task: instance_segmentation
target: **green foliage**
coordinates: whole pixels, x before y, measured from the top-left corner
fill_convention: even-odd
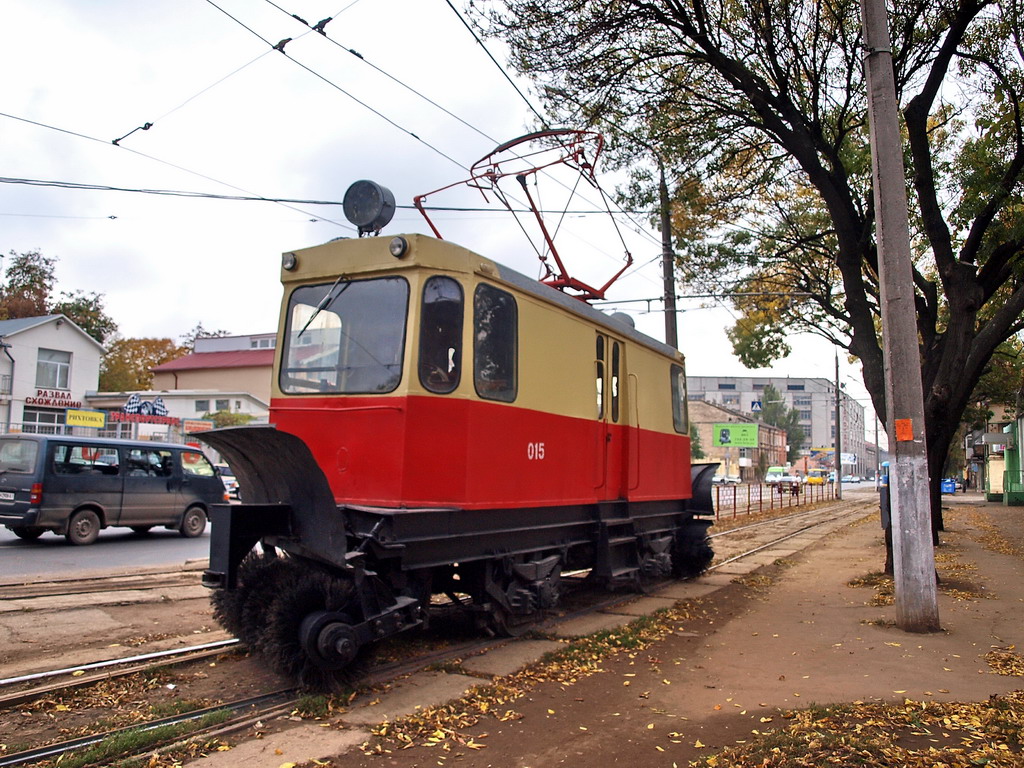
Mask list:
[[[74,322],[93,338],[103,343],[116,334],[118,326],[110,316],[105,313],[103,302],[103,296],[95,292],[87,294],[80,290],[70,293],[62,292],[60,301],[50,307],[50,313],[56,313],[63,314]]]
[[[0,288],[0,319],[14,319],[43,316],[51,314],[63,314],[98,342],[103,343],[117,331],[117,325],[104,309],[102,294],[93,292],[88,294],[80,290],[70,293],[62,292],[59,300],[54,301],[51,295],[56,282],[55,273],[57,257],[48,257],[37,251],[29,251],[21,254],[11,251],[4,277],[4,283]]]
[[[702,447],[699,432],[695,423],[691,422],[689,428],[689,434],[691,441],[691,459],[698,460],[706,458],[706,455]]]
[[[217,412],[205,414],[203,418],[212,420],[216,428],[220,428],[234,426],[242,426],[251,422],[255,417],[249,414],[237,413],[233,413],[229,411],[217,411]]]

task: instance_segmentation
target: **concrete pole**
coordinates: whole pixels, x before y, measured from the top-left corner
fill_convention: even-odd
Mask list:
[[[861,0],[873,169],[874,200],[877,219],[876,238],[879,254],[883,348],[887,411],[886,424],[893,460],[890,465],[895,593],[898,627],[908,632],[939,632],[935,563],[931,532],[923,398],[910,251],[908,209],[885,0]]]
[[[662,243],[663,288],[664,292],[665,316],[665,334],[666,344],[678,350],[677,312],[676,305],[674,254],[672,247],[670,204],[664,165],[659,157],[658,162],[660,175],[659,186]]]
[[[842,474],[842,433],[839,367],[838,353],[836,351],[835,358],[835,392],[834,415],[835,423],[834,446],[834,464],[836,476],[835,491],[835,496],[837,500],[842,500],[842,494],[841,480]]]

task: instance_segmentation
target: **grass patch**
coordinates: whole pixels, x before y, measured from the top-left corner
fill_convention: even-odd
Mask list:
[[[231,717],[231,710],[223,709],[208,713],[194,720],[146,729],[144,727],[134,728],[111,736],[90,746],[64,756],[57,761],[49,761],[38,764],[42,766],[55,766],[59,763],[62,768],[81,768],[92,765],[118,765],[114,761],[117,757],[147,749],[179,738],[193,732],[225,722]]]
[[[331,710],[331,706],[329,697],[322,695],[304,695],[299,698],[296,704],[295,713],[303,717],[318,718],[327,716]]]

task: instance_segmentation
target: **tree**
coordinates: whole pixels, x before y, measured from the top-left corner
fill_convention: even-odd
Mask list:
[[[51,295],[56,282],[55,274],[56,258],[45,256],[37,251],[29,251],[21,254],[11,251],[9,263],[5,271],[5,283],[0,289],[0,319],[12,319],[62,314],[74,322],[98,342],[103,343],[117,331],[117,324],[104,310],[102,294],[84,292],[78,289],[72,293],[62,292],[59,301],[53,301]]]
[[[251,422],[255,418],[252,414],[236,413],[228,411],[219,411],[205,414],[203,418],[212,420],[216,428],[220,428],[236,426],[243,426]]]
[[[495,0],[480,13],[480,24],[509,43],[515,68],[535,79],[549,112],[562,122],[609,127],[622,166],[637,167],[651,146],[674,177],[672,218],[682,278],[694,289],[746,294],[735,302],[742,316],[730,335],[747,365],[767,365],[785,349],[772,341],[793,330],[817,333],[859,358],[876,413],[886,415],[879,295],[860,13],[858,1],[763,0],[754,4],[688,0]],[[940,526],[939,483],[943,461],[975,386],[988,370],[998,346],[1024,328],[1024,72],[1018,47],[1024,19],[1016,5],[967,0],[914,0],[896,5],[890,17],[897,96],[903,110],[914,255],[915,304],[921,356],[933,520]],[[636,173],[627,195],[639,204],[654,199],[650,173]]]
[[[54,273],[56,258],[44,256],[39,251],[30,251],[20,254],[11,250],[10,260],[5,271],[5,284],[0,291],[0,311],[6,319],[14,319],[39,316],[49,314],[49,306],[50,294],[55,283]]]
[[[691,422],[689,429],[689,434],[691,441],[691,459],[698,460],[706,458],[706,455],[703,450],[698,429],[696,424]]]
[[[100,391],[111,392],[144,391],[150,388],[153,376],[151,368],[182,356],[187,353],[186,349],[177,345],[169,338],[157,339],[153,338],[129,339],[116,338],[109,346],[101,361],[99,387]]]
[[[764,423],[784,429],[786,433],[788,446],[787,461],[791,464],[796,461],[805,440],[805,433],[800,423],[800,415],[798,409],[789,407],[779,391],[769,384],[765,386],[762,395],[762,409],[760,417]]]
[[[50,307],[49,314],[63,314],[74,322],[88,334],[101,343],[116,334],[118,326],[110,316],[106,314],[103,304],[103,296],[95,292],[87,294],[79,289],[72,293],[62,292],[60,301]]]
[[[194,352],[196,338],[202,338],[223,337],[232,335],[228,330],[207,331],[204,327],[201,321],[195,327],[180,337],[182,343],[182,347],[188,352]]]

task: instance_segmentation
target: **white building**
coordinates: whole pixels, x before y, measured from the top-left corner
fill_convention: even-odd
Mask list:
[[[65,316],[60,314],[0,321],[0,415],[4,432],[62,432],[66,410],[86,408],[86,393],[97,388],[103,346]]]
[[[215,412],[229,412],[251,417],[251,424],[267,423],[269,414],[268,404],[245,391],[203,390],[152,390],[114,393],[93,392],[88,395],[88,407],[108,412],[106,428],[97,434],[101,437],[113,437],[125,439],[145,439],[172,442],[188,442],[188,433],[199,431],[210,426],[206,416]],[[150,404],[137,413],[124,413],[124,407],[132,395],[136,395],[141,404]],[[161,414],[153,407],[159,400]]]
[[[799,422],[804,432],[803,454],[808,460],[808,466],[832,466],[832,455],[836,432],[836,398],[834,382],[820,378],[766,377],[709,377],[687,376],[688,399],[701,400],[722,405],[745,414],[755,415],[764,407],[763,394],[766,387],[770,385],[779,393],[787,407],[796,409],[800,416]],[[841,389],[839,399],[841,426],[841,452],[843,456],[842,474],[866,475],[873,472],[873,459],[867,455],[865,436],[865,408]]]

